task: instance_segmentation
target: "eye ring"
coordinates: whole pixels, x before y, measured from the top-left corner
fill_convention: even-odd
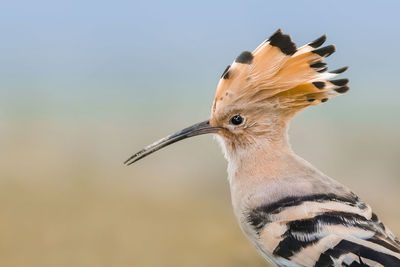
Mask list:
[[[230,124],[237,126],[243,123],[244,119],[240,115],[237,115],[233,116],[230,120]]]

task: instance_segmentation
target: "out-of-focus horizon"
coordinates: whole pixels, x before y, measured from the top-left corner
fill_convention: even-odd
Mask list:
[[[226,163],[216,143],[209,135],[188,140],[165,149],[127,168],[121,163],[133,153],[155,140],[191,124],[208,118],[217,81],[224,69],[242,50],[251,50],[279,28],[290,35],[299,46],[327,33],[327,44],[334,43],[338,50],[327,61],[332,70],[349,64],[350,69],[340,77],[350,78],[350,92],[318,107],[313,107],[303,112],[293,121],[290,133],[294,150],[327,174],[345,184],[371,205],[387,226],[400,236],[399,188],[400,128],[398,116],[400,112],[399,61],[398,45],[400,38],[399,2],[393,1],[370,3],[358,1],[337,1],[333,3],[306,1],[286,3],[255,1],[150,2],[140,1],[64,1],[10,1],[2,5],[0,20],[2,39],[0,43],[0,256],[0,266],[268,266],[243,236],[231,211],[228,183],[226,179]]]

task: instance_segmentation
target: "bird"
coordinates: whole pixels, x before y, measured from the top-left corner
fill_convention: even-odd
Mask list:
[[[343,73],[347,66],[329,72],[325,59],[336,51],[334,45],[321,46],[326,42],[326,34],[300,47],[296,46],[289,35],[285,34],[279,29],[253,51],[244,51],[224,70],[217,86],[211,109],[210,119],[193,125],[168,136],[148,146],[131,156],[125,163],[129,165],[162,148],[184,139],[204,134],[214,134],[219,142],[228,164],[227,171],[234,214],[244,234],[267,261],[276,266],[400,266],[400,243],[396,236],[380,221],[369,205],[344,185],[324,174],[293,151],[288,141],[288,128],[292,118],[307,107],[323,104],[333,97],[344,94],[349,90],[348,79],[335,77]]]

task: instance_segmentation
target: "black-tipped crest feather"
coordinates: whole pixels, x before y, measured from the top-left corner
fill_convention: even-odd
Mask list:
[[[221,78],[225,79],[229,79],[229,70],[231,66],[232,65],[228,65],[221,76]]]
[[[325,82],[315,81],[317,82],[313,82],[313,84],[316,88],[321,89],[323,89],[325,85]]]
[[[311,51],[316,54],[317,54],[322,57],[327,57],[334,53],[336,49],[334,45],[329,45],[324,47]]]
[[[342,86],[346,85],[349,81],[349,79],[339,79],[335,80],[330,80],[329,82],[337,86]]]
[[[349,87],[347,86],[344,86],[334,89],[335,91],[342,94],[347,92],[349,89]]]
[[[321,46],[326,40],[326,35],[322,35],[322,36],[318,38],[310,43],[309,42],[309,46],[314,47],[312,48],[317,48]]]
[[[334,44],[318,48],[326,41],[326,36],[324,35],[296,50],[296,45],[292,42],[289,35],[284,35],[280,29],[267,40],[261,44],[252,52],[244,51],[235,59],[235,63],[223,73],[222,78],[229,79],[229,82],[220,82],[217,90],[213,107],[228,105],[255,103],[263,104],[269,101],[276,101],[282,108],[296,112],[307,106],[318,105],[339,94],[345,93],[348,89],[346,86],[348,79],[331,80],[346,68],[339,69],[333,72],[327,72],[328,68],[324,60],[336,50]],[[228,91],[232,95],[228,98],[223,97]]]
[[[251,64],[254,57],[253,56],[251,52],[249,51],[243,51],[235,60],[235,62],[245,64]]]
[[[335,74],[340,74],[344,72],[348,69],[348,66],[346,66],[332,71],[329,72]]]
[[[270,45],[278,47],[284,54],[289,55],[293,55],[296,51],[297,49],[295,43],[292,42],[290,36],[288,35],[282,34],[281,30],[279,28],[268,40],[270,44]]]

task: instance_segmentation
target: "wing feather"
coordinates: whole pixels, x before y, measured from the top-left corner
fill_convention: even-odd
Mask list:
[[[303,266],[400,266],[400,244],[394,236],[378,219],[369,206],[364,203],[353,194],[343,197],[336,196],[332,194],[314,195],[283,199],[277,202],[255,209],[249,217],[249,221],[259,233],[260,242],[267,253],[274,255],[277,261],[281,259],[288,260]]]

